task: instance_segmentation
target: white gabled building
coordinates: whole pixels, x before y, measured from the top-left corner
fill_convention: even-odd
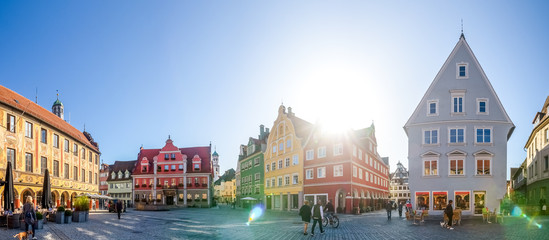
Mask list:
[[[429,209],[429,214],[440,215],[450,199],[454,201],[454,207],[462,209],[464,215],[481,214],[482,207],[486,206],[491,210],[499,207],[500,201],[506,193],[507,153],[507,143],[515,127],[507,114],[488,79],[462,33],[459,41],[442,67],[406,124],[404,129],[408,137],[409,183],[413,207]]]

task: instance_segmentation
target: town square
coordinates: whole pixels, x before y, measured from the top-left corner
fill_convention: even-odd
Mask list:
[[[78,1],[24,2],[8,0],[0,2],[0,239],[480,239],[545,239],[549,225],[549,87],[545,71],[549,54],[548,2],[540,1],[462,1],[455,3],[434,1],[241,1]]]

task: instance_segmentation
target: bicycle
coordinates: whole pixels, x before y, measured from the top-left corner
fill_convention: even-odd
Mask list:
[[[326,214],[323,219],[322,223],[325,228],[328,224],[329,223],[332,227],[337,228],[338,228],[339,224],[339,219],[336,215],[330,214]]]

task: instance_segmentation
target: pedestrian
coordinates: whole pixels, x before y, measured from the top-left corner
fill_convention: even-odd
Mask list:
[[[311,208],[309,205],[309,201],[305,200],[304,203],[304,205],[300,208],[299,213],[299,214],[301,217],[304,224],[304,230],[303,234],[305,235],[309,234],[307,232],[308,224],[310,223],[311,219]]]
[[[452,206],[453,200],[449,200],[449,202],[445,210],[445,212],[448,218],[448,222],[446,227],[451,230],[455,230],[454,229],[452,226],[453,219],[452,221],[453,215],[453,208]]]
[[[391,220],[392,205],[391,201],[388,201],[386,205],[386,208],[388,220]]]
[[[314,236],[314,230],[317,223],[319,224],[319,226],[321,234],[324,234],[324,231],[322,226],[323,212],[323,208],[321,202],[321,200],[318,200],[316,205],[312,208],[311,213],[313,220],[313,224],[311,232],[311,236]]]
[[[123,209],[122,201],[119,199],[118,199],[115,206],[118,216],[118,220],[119,219],[121,218],[122,207]]]
[[[402,212],[404,203],[402,202],[404,201],[400,201],[398,207],[399,217],[402,217]]]
[[[32,240],[37,239],[35,236],[36,229],[34,224],[37,219],[33,202],[33,198],[29,195],[26,200],[26,202],[23,207],[24,219],[26,232],[30,231],[29,230],[29,225],[32,226]]]

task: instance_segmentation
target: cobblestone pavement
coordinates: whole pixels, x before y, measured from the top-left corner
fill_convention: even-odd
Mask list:
[[[283,240],[296,239],[444,239],[452,238],[457,239],[547,239],[549,235],[549,217],[535,218],[533,222],[521,217],[506,217],[503,224],[498,223],[484,224],[480,218],[464,219],[461,226],[456,226],[454,231],[441,228],[439,224],[440,220],[433,216],[425,222],[418,225],[414,225],[403,219],[398,218],[398,213],[393,212],[393,220],[387,220],[385,211],[374,212],[361,215],[339,215],[341,223],[339,228],[327,227],[325,234],[320,234],[317,226],[315,237],[302,235],[303,226],[296,212],[286,212],[268,211],[258,220],[247,226],[248,211],[240,209],[231,209],[223,206],[218,209],[185,209],[157,212],[130,211],[122,215],[122,220],[117,219],[116,214],[103,212],[90,213],[89,221],[85,223],[57,224],[51,222],[44,225],[44,229],[36,231],[38,239],[83,239],[129,239],[133,240],[146,239],[279,239]],[[22,230],[2,228],[0,232],[0,240],[11,239]]]

